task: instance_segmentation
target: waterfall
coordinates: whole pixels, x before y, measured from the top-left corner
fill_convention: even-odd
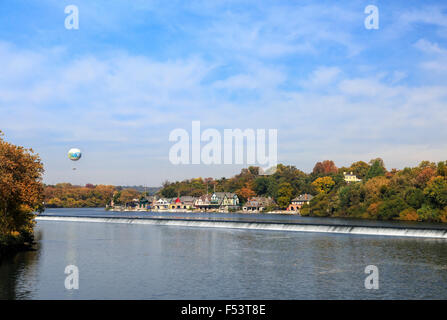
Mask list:
[[[143,224],[169,226],[194,227],[215,228],[243,229],[258,230],[307,232],[322,233],[333,233],[346,234],[369,235],[407,237],[436,238],[447,239],[447,229],[433,229],[394,227],[361,226],[341,225],[331,225],[303,223],[256,222],[232,221],[191,219],[149,218],[102,217],[80,217],[58,216],[49,216],[41,215],[36,217],[36,221],[56,221],[79,222],[92,222],[113,223],[136,224]]]

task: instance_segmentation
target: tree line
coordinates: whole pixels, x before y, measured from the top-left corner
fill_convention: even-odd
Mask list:
[[[355,168],[342,168],[341,171],[346,170],[354,171],[363,181],[349,184],[333,178],[334,184],[317,193],[316,197],[302,211],[302,215],[366,218],[384,220],[403,220],[416,221],[447,222],[447,161],[436,163],[425,161],[421,162],[417,167],[408,167],[401,170],[394,169],[387,171],[381,159],[376,159],[367,164],[357,162]]]
[[[315,195],[309,205],[302,207],[301,215],[363,218],[388,220],[392,219],[440,222],[447,222],[447,161],[436,163],[424,161],[415,167],[409,167],[399,170],[395,169],[387,170],[382,159],[378,158],[368,162],[360,161],[352,163],[349,167],[338,168],[332,160],[326,160],[315,164],[312,172],[306,173],[291,165],[279,164],[272,175],[261,175],[258,167],[252,166],[242,169],[240,173],[230,178],[196,178],[173,182],[165,181],[157,193],[158,197],[174,198],[178,196],[199,196],[214,192],[235,192],[242,203],[255,196],[271,197],[276,204],[266,209],[286,209],[293,198],[305,193]],[[124,204],[135,199],[141,199],[149,194],[130,188],[88,184],[84,186],[76,186],[66,183],[44,186],[45,207],[105,207],[113,198],[114,204]],[[360,182],[346,183],[344,173],[351,173],[359,177]]]
[[[84,186],[73,185],[69,183],[59,183],[55,185],[45,185],[44,194],[45,207],[52,208],[72,208],[95,207],[104,207],[110,203],[112,198],[116,204],[123,204],[136,198],[139,199],[146,195],[145,193],[136,190],[132,188],[126,188],[118,186],[106,185],[99,185],[87,184]]]
[[[447,222],[447,161],[442,161],[438,163],[423,161],[416,167],[409,167],[399,170],[395,169],[387,170],[382,159],[378,158],[368,162],[360,161],[352,163],[349,167],[338,168],[331,159],[316,163],[311,173],[305,173],[294,166],[279,164],[275,172],[271,176],[260,175],[258,166],[242,169],[241,173],[231,178],[197,178],[173,182],[165,181],[158,195],[169,198],[186,195],[198,196],[215,191],[235,192],[243,203],[253,196],[261,196],[270,197],[275,200],[277,209],[286,209],[292,199],[301,194],[307,193],[316,196],[301,211],[301,215],[363,218],[389,220],[393,219],[418,221]],[[360,182],[349,183],[345,181],[344,173],[351,173],[360,178]]]

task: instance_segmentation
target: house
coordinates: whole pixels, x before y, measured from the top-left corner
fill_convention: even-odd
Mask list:
[[[153,208],[157,210],[169,210],[170,200],[165,198],[161,198],[153,202]]]
[[[291,200],[291,205],[290,203],[286,211],[299,211],[304,204],[309,204],[311,199],[313,198],[313,196],[309,194],[303,194]]]
[[[224,192],[215,192],[211,195],[204,195],[194,200],[194,206],[199,209],[204,209],[206,210],[211,209],[218,210],[216,209],[222,210],[235,209],[239,208],[239,200],[238,196],[234,193]]]
[[[138,202],[137,209],[140,210],[150,210],[152,207],[153,202],[155,201],[155,197],[153,196],[148,196],[141,198]]]
[[[176,198],[176,199],[170,202],[169,207],[170,210],[181,209],[182,209],[182,205],[181,201],[179,197]]]
[[[125,210],[134,210],[138,208],[139,206],[139,200],[137,199],[132,199],[132,200],[125,203]]]
[[[186,210],[191,209],[195,206],[194,205],[195,198],[190,196],[185,196],[181,197],[178,197],[170,203],[169,208],[169,209],[174,210]]]
[[[354,172],[350,172],[348,175],[345,171],[343,174],[344,174],[344,180],[348,183],[358,182],[362,181],[362,180],[356,177],[357,176],[352,173]]]
[[[224,192],[214,192],[210,199],[210,201],[211,205],[215,205],[216,206],[220,209],[222,210],[235,209],[239,208],[239,200],[238,196],[234,193]]]
[[[184,207],[184,208],[188,209],[192,209],[194,208],[195,200],[196,202],[196,197],[190,196],[181,196],[180,199]]]
[[[264,211],[266,207],[272,204],[273,204],[273,200],[271,198],[261,197],[254,197],[252,198],[251,198],[246,202],[242,208],[243,213],[244,212],[260,212]]]
[[[208,195],[203,195],[196,199],[195,198],[194,205],[195,207],[199,209],[204,209],[206,210],[212,207],[211,202],[211,195],[206,194]]]

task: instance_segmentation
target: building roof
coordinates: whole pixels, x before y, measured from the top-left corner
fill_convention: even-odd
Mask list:
[[[181,196],[180,199],[182,202],[192,202],[196,200],[198,198],[191,196]]]
[[[293,201],[309,201],[314,197],[310,194],[302,194],[292,200]]]
[[[265,197],[253,197],[249,199],[248,200],[245,204],[245,206],[266,206],[272,204],[273,204],[273,199]]]
[[[215,192],[214,194],[217,198],[222,199],[226,196],[228,198],[233,198],[234,196],[238,196],[234,193],[226,192]]]

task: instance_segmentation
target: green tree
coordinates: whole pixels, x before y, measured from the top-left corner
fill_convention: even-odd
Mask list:
[[[283,209],[287,208],[292,198],[293,189],[290,183],[286,182],[279,184],[277,195],[277,203],[280,208]]]
[[[358,161],[358,162],[353,163],[349,169],[348,168],[349,171],[347,172],[354,172],[352,173],[358,177],[358,178],[363,179],[365,178],[370,167],[366,162],[362,161]]]
[[[447,180],[442,177],[435,177],[428,183],[426,188],[424,189],[424,193],[428,200],[431,205],[435,208],[442,208],[447,206]]]
[[[423,191],[419,189],[415,188],[408,188],[406,191],[404,196],[405,198],[406,203],[415,209],[419,209],[422,205],[425,199]]]
[[[386,172],[386,170],[384,166],[383,160],[379,158],[369,161],[371,166],[367,172],[366,176],[366,180],[379,176],[384,176]]]
[[[378,218],[383,220],[387,220],[392,219],[398,217],[401,212],[408,208],[408,206],[403,199],[399,197],[395,197],[387,200],[382,203],[379,207],[378,212]]]
[[[254,191],[259,195],[265,195],[268,193],[268,189],[270,182],[269,183],[269,178],[265,176],[263,176],[256,178],[256,180],[254,182]]]
[[[417,213],[419,217],[419,220],[424,221],[432,222],[436,222],[440,221],[440,210],[436,208],[434,208],[427,204],[423,204],[421,208],[417,210]]]
[[[160,193],[162,197],[171,198],[173,198],[177,196],[177,192],[175,186],[171,185],[170,185],[163,188]]]

